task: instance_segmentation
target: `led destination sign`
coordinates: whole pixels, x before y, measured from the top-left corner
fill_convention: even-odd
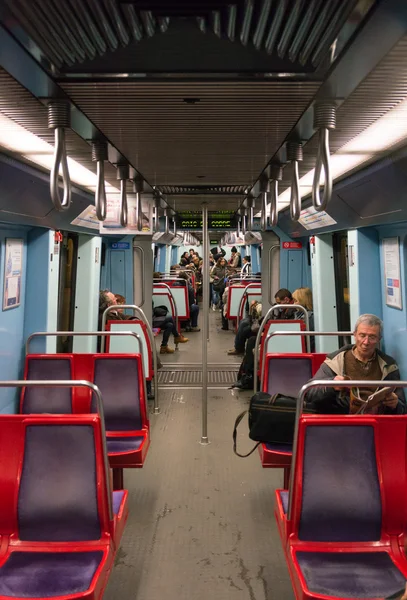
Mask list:
[[[208,229],[233,229],[237,227],[237,221],[235,213],[232,211],[208,211]],[[202,217],[202,213],[199,211],[186,211],[177,213],[176,222],[177,229],[182,230],[182,229],[193,230],[200,230],[203,228]]]

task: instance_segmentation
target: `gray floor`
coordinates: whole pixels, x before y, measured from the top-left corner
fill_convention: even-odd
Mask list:
[[[125,600],[135,598],[154,600],[199,600],[231,598],[238,600],[291,600],[293,595],[273,513],[275,488],[282,485],[282,472],[274,470],[262,470],[257,452],[245,460],[233,455],[231,437],[235,418],[247,405],[250,394],[228,390],[211,390],[208,396],[208,432],[210,445],[201,446],[201,390],[184,388],[177,390],[161,389],[162,414],[151,415],[152,441],[145,467],[141,470],[128,470],[125,474],[125,486],[130,492],[130,514],[116,562],[105,596],[105,600]],[[210,318],[212,362],[225,362],[224,349],[233,346],[233,333],[215,331],[220,316],[213,313]],[[197,348],[200,334],[195,334],[197,343],[183,345],[178,354],[190,362],[199,360],[201,350]],[[243,451],[251,447],[246,427],[242,424],[238,444]]]

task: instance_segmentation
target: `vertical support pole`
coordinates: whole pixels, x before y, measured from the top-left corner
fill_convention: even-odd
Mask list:
[[[208,385],[207,352],[207,343],[209,336],[209,249],[208,226],[208,209],[207,204],[205,201],[202,206],[203,240],[203,266],[202,270],[203,286],[203,313],[204,311],[202,338],[202,427],[201,444],[205,445],[209,443],[207,429],[207,401]]]

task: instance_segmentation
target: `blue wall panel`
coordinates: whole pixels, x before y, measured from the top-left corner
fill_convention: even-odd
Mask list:
[[[8,226],[0,227],[0,288],[3,299],[4,276],[5,238],[20,238],[24,239],[23,262],[23,271],[21,285],[21,303],[18,307],[4,311],[0,308],[0,329],[1,333],[0,340],[0,380],[19,379],[23,374],[24,348],[24,329],[25,307],[27,263],[26,231],[20,228],[15,228]],[[12,388],[0,388],[0,413],[15,413],[20,391]],[[36,305],[36,295],[30,296],[28,301]]]
[[[118,240],[105,237],[103,241],[106,245],[106,250],[105,263],[102,267],[101,272],[101,282],[100,287],[103,289],[110,289],[113,293],[123,295],[126,299],[126,303],[133,303],[134,294],[133,289],[133,236],[127,236]],[[118,242],[126,242],[130,245],[128,249],[112,249],[112,243]]]
[[[276,226],[273,230],[280,239],[280,288],[288,288],[291,292],[300,287],[311,287],[311,268],[308,263],[307,238],[298,240],[294,240]],[[288,241],[302,241],[304,247],[299,250],[284,250],[281,243]],[[291,254],[297,256],[291,260]]]

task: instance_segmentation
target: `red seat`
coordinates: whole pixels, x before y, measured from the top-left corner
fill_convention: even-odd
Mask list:
[[[288,396],[297,397],[301,388],[307,381],[313,377],[326,357],[326,354],[313,354],[302,353],[298,354],[270,354],[266,355],[265,366],[265,374],[262,391],[267,392],[272,395],[276,393],[284,394]],[[260,444],[258,448],[260,455],[263,468],[284,468],[284,489],[288,489],[292,457],[292,445],[265,444]]]
[[[54,355],[30,355],[26,356],[25,379],[45,379],[88,380],[98,386],[102,394],[109,461],[112,468],[138,468],[143,466],[150,442],[149,433],[149,423],[141,358],[140,354],[56,354]],[[65,413],[84,414],[96,411],[96,406],[88,388],[25,388],[21,394],[20,412],[27,414],[52,413],[60,414]]]
[[[300,600],[320,599],[385,598],[404,588],[407,575],[407,560],[404,553],[405,532],[407,520],[406,496],[407,492],[406,448],[407,440],[407,420],[405,416],[315,416],[303,415],[300,420],[294,470],[294,486],[290,490],[292,505],[291,516],[288,515],[289,500],[287,491],[277,489],[275,513],[296,598]]]
[[[0,421],[0,485],[2,492],[0,499],[0,532],[1,548],[0,571],[0,598],[19,600],[30,598],[43,599],[58,598],[95,600],[101,598],[112,568],[116,551],[127,515],[127,491],[113,497],[115,517],[111,504],[110,485],[105,466],[104,443],[99,415],[35,415],[1,415]]]

